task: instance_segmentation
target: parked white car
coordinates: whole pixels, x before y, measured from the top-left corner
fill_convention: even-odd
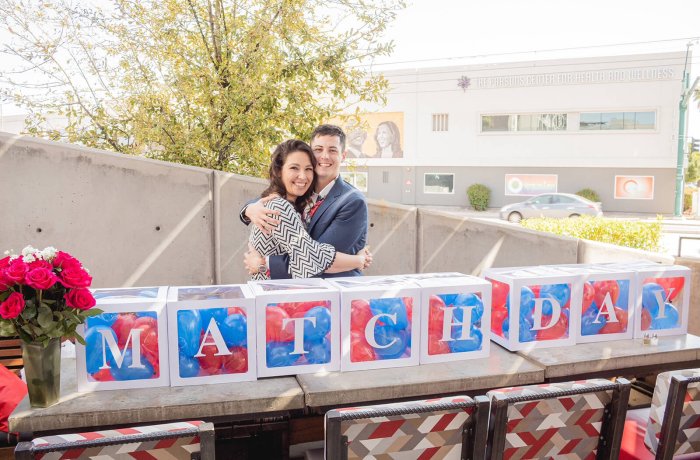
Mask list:
[[[603,215],[601,202],[593,202],[577,195],[565,193],[549,193],[532,197],[525,201],[511,204],[505,206],[500,209],[500,218],[506,220],[516,223],[525,218],[550,217],[556,218],[571,217],[577,217],[582,215],[601,216]]]

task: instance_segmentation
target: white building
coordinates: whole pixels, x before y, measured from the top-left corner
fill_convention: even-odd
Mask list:
[[[524,196],[553,191],[574,193],[584,188],[591,188],[599,194],[605,211],[673,213],[678,154],[679,106],[686,52],[652,54],[569,59],[400,70],[384,73],[390,83],[387,104],[382,107],[362,107],[366,113],[360,130],[346,124],[349,145],[363,151],[343,173],[366,192],[368,197],[408,204],[468,206],[466,190],[472,183],[483,183],[491,189],[491,207],[522,200]],[[395,142],[393,158],[381,158],[381,141],[385,156],[391,156],[389,144],[393,129],[390,120],[400,133],[400,148]]]

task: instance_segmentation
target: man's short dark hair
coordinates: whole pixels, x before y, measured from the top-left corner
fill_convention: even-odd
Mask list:
[[[343,130],[338,126],[330,124],[323,124],[316,127],[313,131],[311,135],[310,139],[312,143],[315,138],[319,136],[335,136],[339,137],[340,142],[341,146],[341,152],[345,152],[346,136]]]

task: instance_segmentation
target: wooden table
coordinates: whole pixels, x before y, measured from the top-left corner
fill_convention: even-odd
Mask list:
[[[426,364],[420,366],[345,372],[334,372],[321,375],[317,374],[298,375],[297,379],[305,394],[305,404],[312,412],[321,413],[328,408],[382,401],[462,393],[479,393],[493,388],[538,383],[544,382],[544,369],[513,353],[509,352],[492,342],[490,357],[446,363]]]
[[[632,377],[672,370],[700,367],[700,337],[688,334],[679,336],[658,337],[658,345],[644,345],[642,339],[610,341],[552,348],[541,348],[518,352],[519,355],[543,367],[546,381],[561,381],[589,377],[606,377],[619,376]]]

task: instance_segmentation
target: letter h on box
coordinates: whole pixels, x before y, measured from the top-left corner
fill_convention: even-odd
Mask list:
[[[168,349],[168,326],[165,312],[166,302],[166,287],[137,287],[116,289],[96,289],[92,291],[97,303],[96,307],[102,310],[102,314],[88,318],[85,324],[79,326],[78,332],[85,338],[86,346],[77,344],[76,353],[78,391],[86,391],[169,386]]]
[[[456,273],[429,273],[403,276],[413,281],[421,287],[420,330],[420,364],[488,357],[490,352],[491,300],[491,284],[482,278]]]
[[[248,282],[256,298],[258,373],[260,377],[302,374],[323,371],[336,371],[340,369],[339,355],[340,325],[338,292],[323,279],[305,279],[258,281]]]

